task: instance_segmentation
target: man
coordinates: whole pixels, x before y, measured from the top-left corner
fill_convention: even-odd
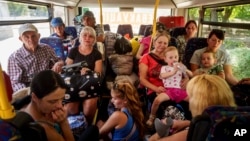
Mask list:
[[[10,55],[9,59],[8,60],[8,74],[10,77],[11,82],[12,86],[14,92],[22,88],[28,87],[30,83],[33,76],[39,72],[43,70],[46,70],[51,69],[56,72],[60,72],[62,67],[65,63],[57,57],[53,49],[50,47],[44,44],[39,44],[39,40],[40,36],[36,27],[29,23],[28,23],[21,25],[19,28],[19,40],[23,43],[22,47]]]
[[[65,56],[67,56],[69,51],[73,46],[73,36],[65,32],[65,25],[60,17],[56,17],[51,20],[51,25],[53,29],[54,33],[50,36],[53,37],[57,37],[61,39],[62,39],[63,43],[64,51]]]
[[[101,25],[96,25],[96,22],[93,12],[89,11],[86,11],[82,17],[82,25],[85,26],[89,26],[94,28],[96,32],[97,38],[96,37],[97,41],[98,42],[104,42],[104,32],[103,27],[99,26]]]

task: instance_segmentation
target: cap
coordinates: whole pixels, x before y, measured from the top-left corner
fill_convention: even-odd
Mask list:
[[[84,17],[94,17],[94,15],[92,11],[86,11],[83,16]]]
[[[37,28],[33,25],[29,23],[28,23],[21,25],[19,28],[19,36],[21,36],[24,32],[31,31],[38,32]]]
[[[51,26],[53,27],[60,26],[64,24],[61,18],[62,17],[56,17],[52,19],[51,22]]]

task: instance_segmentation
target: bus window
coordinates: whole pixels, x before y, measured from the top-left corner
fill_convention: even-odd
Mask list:
[[[220,29],[225,31],[225,39],[223,44],[222,47],[228,51],[231,57],[232,61],[233,72],[235,76],[239,79],[243,78],[248,77],[250,76],[250,67],[248,64],[250,61],[250,26],[249,27],[250,21],[250,13],[245,11],[249,11],[250,5],[250,4],[242,4],[244,5],[223,6],[217,7],[219,6],[204,7],[204,15],[202,23],[203,24],[201,34],[200,36],[205,37],[207,37],[211,29]]]
[[[17,38],[19,38],[18,29],[21,24],[26,23],[32,23],[38,28],[39,32],[41,35],[41,37],[50,35],[49,18],[49,11],[47,6],[45,5],[38,5],[32,4],[22,3],[7,1],[0,1],[0,34],[0,62],[3,70],[7,71],[7,62],[9,55],[22,46],[22,45],[21,41]]]

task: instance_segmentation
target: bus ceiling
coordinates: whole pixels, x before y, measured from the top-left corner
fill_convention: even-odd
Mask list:
[[[240,0],[206,0],[208,1],[200,0],[160,0],[160,2],[158,8],[185,8],[199,6],[203,5],[216,4],[228,2],[238,1],[242,1]],[[102,6],[105,7],[129,7],[146,8],[153,7],[155,3],[155,1],[153,0],[102,0]],[[99,7],[98,0],[32,0],[35,1],[40,2],[51,3],[57,5],[67,6],[78,7]],[[24,1],[26,0],[22,0]]]

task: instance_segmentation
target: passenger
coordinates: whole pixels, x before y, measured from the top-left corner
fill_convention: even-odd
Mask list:
[[[208,50],[204,52],[203,52],[201,56],[201,59],[202,67],[194,71],[196,72],[193,73],[194,77],[195,75],[206,74],[204,73],[208,74],[212,74],[217,75],[223,78],[224,80],[225,78],[225,76],[224,71],[221,65],[216,65],[216,57],[214,52]]]
[[[138,60],[145,54],[149,52],[150,52],[151,43],[152,37],[151,39],[152,30],[152,26],[147,26],[145,30],[144,36],[141,40],[140,42],[140,46],[137,52],[136,57]],[[165,25],[159,22],[157,22],[156,25],[156,32],[165,32],[166,30],[166,29]]]
[[[188,77],[187,72],[188,71],[192,76],[192,72],[188,70],[187,69],[183,64],[179,63],[178,62],[179,58],[178,51],[175,46],[169,46],[171,47],[167,47],[163,53],[165,55],[164,60],[167,65],[162,66],[160,72],[160,79],[162,79],[163,84],[165,88],[165,91],[157,94],[157,97],[155,98],[151,107],[151,112],[149,118],[146,123],[148,126],[152,126],[155,118],[156,117],[156,113],[160,104],[165,101],[171,100],[176,102],[177,103],[178,103],[184,100],[184,101],[188,101],[186,90],[181,88],[180,84],[183,77]]]
[[[22,25],[19,28],[19,39],[22,43],[23,41],[23,46],[19,49],[10,55],[9,59],[8,60],[8,74],[10,77],[11,82],[12,86],[14,92],[22,88],[28,87],[34,74],[35,74],[43,70],[53,69],[56,72],[61,72],[61,69],[64,64],[64,62],[57,57],[54,51],[51,47],[48,46],[43,44],[39,44],[39,40],[40,36],[36,27],[29,23],[27,23]]]
[[[193,20],[189,20],[185,25],[185,34],[181,35],[180,34],[177,38],[177,45],[178,51],[180,55],[179,54],[180,58],[180,61],[183,62],[184,62],[184,56],[186,45],[189,39],[190,39],[196,36],[197,30],[197,23]]]
[[[86,11],[82,17],[82,25],[85,26],[89,26],[95,29],[96,35],[97,36],[96,39],[97,42],[104,42],[104,31],[103,27],[102,27],[98,25],[96,25],[96,21],[94,15],[92,11]]]
[[[87,62],[88,66],[81,69],[81,74],[83,75],[87,73],[89,71],[94,71],[100,74],[102,73],[102,56],[100,52],[95,48],[93,47],[96,42],[96,36],[95,32],[93,28],[88,26],[85,26],[82,30],[79,38],[80,44],[78,47],[74,48],[71,49],[68,56],[66,60],[66,65],[68,65],[76,63],[83,61]],[[67,108],[69,115],[74,115],[79,113],[79,107],[80,103],[82,103],[83,113],[86,117],[88,123],[92,123],[92,121],[94,117],[97,106],[98,95],[93,95],[93,96],[84,100],[82,99],[68,103],[65,105]]]
[[[189,98],[189,107],[191,111],[192,115],[192,117],[202,114],[203,111],[210,106],[220,105],[223,106],[230,106],[234,107],[236,106],[233,94],[229,86],[226,82],[225,80],[218,76],[214,75],[202,74],[204,75],[200,75],[196,76],[189,81],[187,85],[187,91]],[[173,131],[172,135],[166,137],[160,138],[159,134],[157,133],[150,137],[149,141],[186,141],[187,138],[188,128],[190,124],[190,121],[186,120],[182,121],[183,120],[173,120],[173,124],[172,127],[170,127]],[[162,120],[163,123],[164,124],[160,123],[163,130],[166,126],[166,119]],[[163,134],[168,135],[167,131],[169,131],[170,130],[165,130],[166,132]],[[161,130],[159,129],[159,131],[163,131]]]
[[[61,17],[56,17],[51,20],[51,25],[54,31],[55,32],[51,35],[49,36],[53,37],[57,37],[61,39],[62,39],[63,43],[64,50],[65,56],[67,56],[69,51],[73,46],[74,41],[73,36],[65,32],[65,25],[62,20]]]
[[[236,85],[238,82],[237,78],[233,75],[231,63],[231,60],[229,54],[223,49],[221,47],[222,44],[224,39],[224,32],[221,30],[217,29],[213,29],[210,33],[207,40],[208,45],[209,46],[195,51],[190,61],[191,67],[191,71],[195,72],[194,71],[202,66],[200,59],[203,52],[207,50],[209,50],[215,53],[216,55],[217,60],[217,64],[223,65],[223,69],[225,74],[225,78],[228,83],[232,85]]]
[[[112,141],[119,141],[123,140],[130,141],[136,141],[143,140],[144,134],[144,126],[143,122],[144,120],[144,116],[141,107],[139,96],[136,89],[133,84],[126,80],[121,80],[115,82],[111,89],[111,97],[112,97],[111,101],[114,105],[117,110],[113,112],[105,123],[99,122],[99,128],[100,136],[105,138],[111,131],[112,133]]]
[[[64,81],[59,74],[54,72],[50,70],[46,70],[38,73],[32,80],[30,87],[30,95],[28,96],[31,100],[27,106],[21,110],[31,115],[33,119],[43,127],[45,131],[48,141],[73,141],[75,140],[69,125],[67,118],[67,112],[64,108],[62,104],[67,87]],[[93,140],[98,141],[98,132],[99,132],[97,127],[91,126],[83,133],[79,139],[79,141],[89,140]]]

